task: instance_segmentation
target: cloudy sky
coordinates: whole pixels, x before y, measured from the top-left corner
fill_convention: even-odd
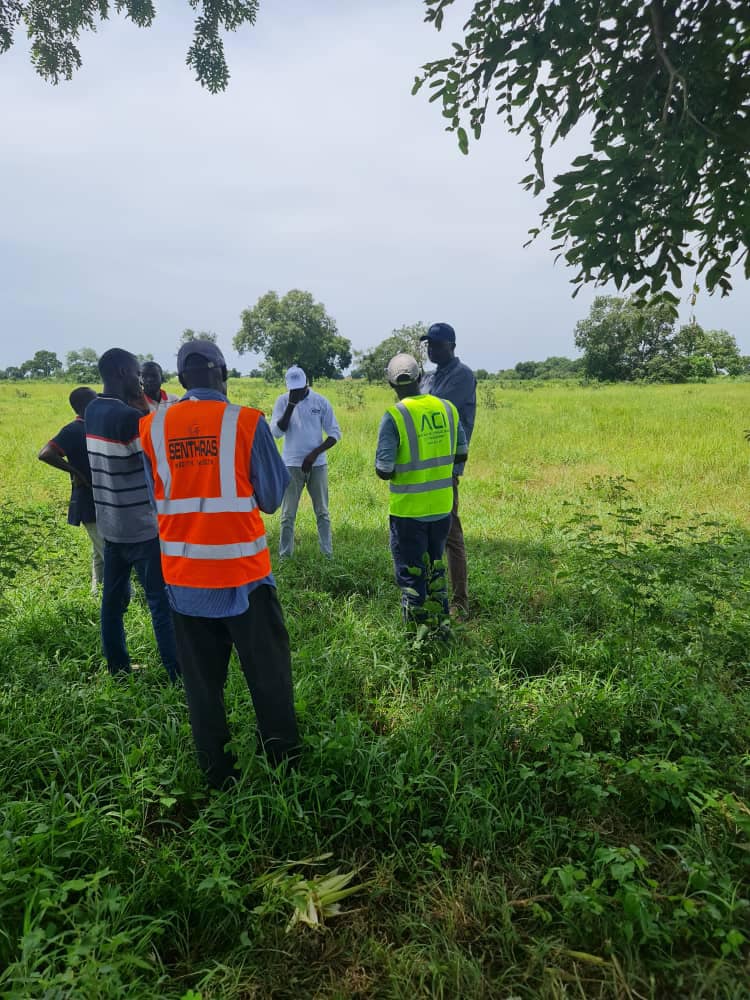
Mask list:
[[[0,61],[0,367],[19,363],[43,347],[64,353],[82,347],[124,346],[171,366],[184,327],[215,331],[230,360],[246,371],[255,361],[230,350],[241,312],[268,290],[306,289],[322,302],[356,349],[371,347],[405,322],[445,320],[455,325],[461,359],[491,370],[554,354],[573,355],[573,327],[586,314],[595,290],[587,288],[573,301],[568,272],[541,242],[522,248],[541,206],[517,184],[526,171],[526,141],[507,135],[499,120],[465,158],[443,126],[439,108],[409,94],[416,70],[426,60],[442,55],[460,29],[461,17],[455,13],[440,34],[424,22],[420,0],[379,0],[371,5],[343,0],[262,0],[258,22],[226,40],[232,78],[227,93],[210,96],[194,82],[184,62],[193,27],[188,3],[175,3],[146,31],[116,18],[82,43],[84,66],[71,83],[50,86],[32,71],[24,37]],[[730,299],[700,297],[695,316],[706,327],[726,327],[750,355],[750,288],[739,276]]]

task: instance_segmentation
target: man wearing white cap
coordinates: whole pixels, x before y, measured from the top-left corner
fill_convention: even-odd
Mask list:
[[[328,559],[333,555],[328,500],[327,451],[341,439],[341,432],[331,405],[327,399],[309,388],[305,372],[297,365],[288,368],[285,379],[288,392],[279,396],[274,405],[270,427],[275,438],[284,438],[282,457],[291,478],[282,501],[279,556],[283,558],[292,556],[294,549],[294,529],[297,511],[302,491],[306,487],[310,496],[316,518],[320,550]]]

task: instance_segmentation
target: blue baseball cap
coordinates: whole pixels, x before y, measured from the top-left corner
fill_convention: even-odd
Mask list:
[[[177,369],[179,375],[190,369],[225,368],[226,364],[224,357],[218,346],[209,341],[196,340],[186,342],[180,347],[177,358]]]
[[[443,322],[432,324],[429,328],[426,334],[421,336],[420,341],[428,340],[448,342],[455,345],[456,341],[455,329],[449,324]]]

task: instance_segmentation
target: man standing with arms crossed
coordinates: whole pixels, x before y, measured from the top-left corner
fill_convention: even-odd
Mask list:
[[[236,648],[255,708],[259,745],[274,766],[297,755],[299,739],[294,708],[289,639],[278,599],[260,510],[271,514],[280,505],[289,477],[261,411],[228,402],[226,362],[218,346],[206,341],[191,341],[180,348],[177,364],[180,382],[187,391],[183,399],[142,418],[140,427],[145,463],[158,516],[162,566],[173,617],[193,736],[200,765],[211,785],[221,789],[239,776],[235,755],[225,748],[230,739],[224,703],[224,689],[232,646]]]
[[[288,369],[285,379],[288,392],[278,397],[274,405],[271,422],[271,430],[275,438],[284,438],[283,459],[291,478],[282,502],[279,554],[281,558],[291,557],[294,550],[294,529],[298,506],[303,489],[307,487],[316,517],[320,551],[329,559],[332,555],[332,545],[330,519],[328,509],[328,483],[326,451],[335,445],[341,438],[341,431],[334,415],[332,406],[327,399],[309,388],[305,372],[296,365]]]
[[[472,371],[455,356],[456,335],[453,327],[446,323],[435,323],[429,327],[427,334],[419,339],[427,342],[428,359],[438,366],[434,372],[423,377],[419,390],[424,394],[429,394],[451,401],[456,408],[469,446],[475,421],[476,405],[476,380]],[[454,470],[453,481],[453,503],[450,529],[446,544],[447,561],[453,596],[453,607],[463,618],[469,615],[469,603],[467,579],[467,563],[463,532],[459,514],[459,483],[465,464],[459,463]]]

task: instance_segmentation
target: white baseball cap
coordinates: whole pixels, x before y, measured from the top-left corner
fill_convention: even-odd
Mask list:
[[[287,370],[285,378],[286,387],[289,389],[301,389],[306,387],[307,383],[307,378],[305,372],[298,366],[294,365]]]
[[[420,368],[419,364],[415,358],[409,354],[405,353],[399,353],[392,358],[387,366],[386,373],[388,381],[391,385],[400,384],[405,384],[419,381],[420,375]]]

